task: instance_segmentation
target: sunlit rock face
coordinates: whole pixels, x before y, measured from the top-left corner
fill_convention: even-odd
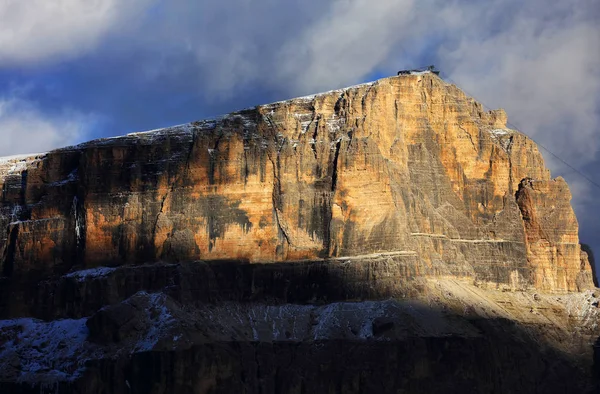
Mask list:
[[[589,264],[581,262],[577,221],[571,208],[568,187],[561,178],[552,181],[535,144],[521,133],[506,128],[506,116],[502,110],[488,112],[458,89],[431,74],[389,78],[347,89],[265,105],[212,120],[157,131],[92,142],[27,159],[5,160],[0,168],[3,191],[0,227],[4,229],[0,245],[3,269],[16,276],[35,271],[45,274],[67,272],[73,268],[169,261],[235,259],[251,262],[291,261],[401,251],[412,257],[418,275],[467,277],[492,286],[522,289],[531,287],[551,291],[573,291],[592,285]]]
[[[591,388],[592,345],[598,337],[598,301],[586,252],[581,251],[569,190],[563,178],[552,179],[534,142],[507,126],[504,110],[488,111],[456,87],[429,73],[418,73],[249,109],[211,120],[91,142],[38,155],[0,159],[0,267],[0,392],[130,393],[327,392],[574,392]]]

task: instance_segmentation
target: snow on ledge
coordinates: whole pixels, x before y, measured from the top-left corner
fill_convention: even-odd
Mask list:
[[[157,135],[174,132],[175,131],[183,131],[187,133],[192,133],[192,128],[190,123],[183,124],[161,128],[144,131],[135,132],[129,133],[124,136],[111,137],[107,139],[117,139],[127,137],[141,137],[148,136]]]
[[[144,336],[137,341],[132,352],[149,351],[153,349],[160,340],[168,336],[168,331],[176,321],[166,304],[167,296],[163,293],[148,293],[145,291],[140,291],[135,295],[147,297],[148,301],[147,317],[152,323],[149,330],[145,334]]]
[[[67,274],[62,277],[67,278],[74,278],[78,281],[83,281],[96,278],[105,277],[113,272],[118,268],[106,267],[97,267],[95,268],[87,269],[85,270],[77,271]]]
[[[4,167],[3,172],[7,170],[7,173],[17,173],[26,170],[28,165],[34,162],[42,156],[43,156],[47,153],[32,153],[30,154],[23,154],[0,157],[0,166]]]
[[[342,93],[349,90],[364,87],[372,86],[378,83],[378,80],[372,81],[351,86],[343,88],[331,90],[314,94],[282,100],[262,105],[260,107],[269,107],[274,105],[283,103],[287,102],[300,101],[311,101],[317,97],[335,93]]]
[[[85,323],[87,319],[68,319],[46,322],[30,318],[18,318],[20,319],[0,320],[0,332],[15,331],[17,335],[8,335],[14,339],[5,342],[0,349],[0,376],[13,371],[18,364],[18,381],[40,381],[40,378],[51,381],[69,380],[75,378],[80,367],[79,363],[85,361],[76,359],[88,335],[88,330]]]
[[[494,130],[490,130],[490,133],[496,136],[500,136],[510,134],[512,133],[512,130],[508,129],[492,129]]]
[[[8,156],[0,157],[0,164],[3,164],[16,161],[23,161],[29,159],[35,159],[36,157],[41,156],[47,154],[47,152],[43,152],[41,153],[35,153],[21,154]]]

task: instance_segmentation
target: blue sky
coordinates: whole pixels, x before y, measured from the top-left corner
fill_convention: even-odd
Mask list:
[[[445,76],[489,106],[506,108],[510,122],[600,183],[600,50],[600,9],[593,0],[528,0],[492,0],[480,3],[470,0],[289,0],[172,1],[150,0],[28,0],[4,0],[0,5],[0,155],[37,152],[96,138],[184,123],[255,105],[354,84],[392,74],[403,68],[436,64]],[[574,205],[581,225],[581,239],[600,253],[599,190],[544,152],[553,175],[563,175],[572,187]]]

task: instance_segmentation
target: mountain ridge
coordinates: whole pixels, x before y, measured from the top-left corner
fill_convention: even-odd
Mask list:
[[[181,126],[93,141],[55,151],[51,155],[80,156],[81,163],[53,183],[88,182],[94,188],[95,180],[80,180],[85,162],[94,159],[86,157],[87,153],[128,155],[130,151],[152,150],[153,144],[178,144],[179,148],[160,159],[170,167],[161,170],[157,163],[153,180],[162,191],[165,204],[170,195],[167,184],[174,182],[170,187],[209,183],[195,192],[221,200],[223,195],[208,189],[249,188],[247,176],[254,176],[253,183],[254,188],[273,188],[270,207],[263,206],[262,218],[248,219],[248,211],[230,206],[217,221],[230,221],[224,226],[213,226],[211,218],[200,212],[204,223],[182,223],[183,228],[188,228],[199,238],[199,226],[206,225],[208,240],[190,239],[190,234],[182,235],[194,250],[175,258],[222,258],[239,257],[237,251],[217,253],[216,243],[227,239],[225,232],[230,231],[232,238],[246,240],[246,258],[257,261],[306,259],[335,255],[349,255],[394,250],[396,244],[374,245],[355,251],[351,247],[344,252],[343,228],[329,228],[337,219],[341,226],[356,226],[342,216],[360,216],[359,210],[344,213],[341,207],[349,203],[335,189],[343,184],[344,175],[348,177],[353,188],[354,177],[362,170],[348,166],[360,150],[375,158],[375,163],[365,162],[366,167],[378,166],[385,173],[379,184],[395,195],[391,198],[372,190],[390,208],[377,214],[380,220],[390,220],[405,228],[404,238],[445,235],[451,239],[488,239],[497,241],[504,238],[492,236],[496,230],[477,236],[448,235],[471,219],[471,233],[485,231],[478,228],[478,221],[493,227],[494,215],[505,215],[504,202],[508,195],[519,192],[519,182],[527,177],[534,180],[524,191],[531,189],[535,182],[550,182],[550,176],[534,143],[522,134],[506,128],[506,115],[502,110],[486,112],[473,100],[431,73],[388,78],[352,87],[260,106],[250,110],[238,111],[215,120],[198,121]],[[416,171],[428,171],[427,197],[435,210],[458,211],[442,213],[430,211],[426,216],[430,222],[440,215],[443,219],[462,222],[457,228],[451,223],[441,224],[455,229],[423,230],[422,226],[430,228],[432,224],[411,223],[407,229],[400,216],[407,216],[408,222],[415,216],[409,212],[411,208],[398,208],[402,193],[416,193],[414,184],[419,176]],[[421,117],[427,116],[428,126],[419,126],[409,113],[398,115],[404,81],[416,81],[417,92],[410,92],[409,100],[419,99]],[[141,190],[135,190],[137,178],[149,175],[124,169],[130,179],[114,185],[118,190],[98,190],[104,194],[125,193],[145,197],[145,191],[154,186],[146,181]],[[317,213],[304,210],[304,216],[293,220],[280,210],[296,210],[302,201],[300,188],[309,189],[310,198],[328,200],[308,202],[312,208],[324,210],[327,223],[316,217]],[[150,261],[164,258],[164,235],[156,236],[151,245],[137,245],[148,250],[146,256],[126,257]],[[577,237],[562,233],[550,242],[564,254],[570,254],[577,261],[582,252],[559,245],[578,244]],[[428,104],[463,113],[443,115],[440,120],[436,112],[427,108],[427,94],[437,95],[443,102]],[[412,143],[402,147],[402,141],[409,133],[402,133],[390,113],[391,109],[412,131]],[[565,193],[558,201],[571,199],[568,189],[561,177],[543,187],[556,189],[556,193]],[[567,232],[577,233],[576,219],[567,201],[563,206],[565,220],[573,222]],[[281,158],[296,166],[296,180],[288,174],[288,169],[279,167]],[[151,218],[136,219],[142,234],[155,231],[149,228]],[[86,241],[109,236],[107,232],[99,234],[87,227]],[[262,253],[251,244],[264,235],[271,238],[258,240],[270,245]],[[156,211],[154,227],[172,219],[167,209],[162,218]],[[575,278],[563,278],[560,288],[575,290]],[[84,253],[94,247],[103,249],[121,247],[115,244],[94,246],[89,241],[83,249]],[[266,199],[268,195],[258,190],[248,191],[250,198]],[[257,225],[261,220],[276,228],[260,232]],[[525,242],[524,238],[506,234],[505,242]],[[572,262],[570,266],[562,266],[561,271],[578,270],[579,263]],[[236,173],[245,178],[228,183],[225,178]],[[426,154],[429,168],[422,167],[418,154]],[[378,111],[380,102],[384,108],[377,117],[366,115],[369,110]],[[236,233],[230,224],[240,220],[241,232]],[[178,173],[161,176],[160,171],[172,171],[178,165]],[[136,166],[135,157],[125,157],[132,169]],[[293,197],[289,203],[280,199],[280,193]],[[528,197],[520,200],[525,203],[538,194],[526,192]],[[460,107],[451,102],[443,103],[444,98],[461,101]],[[121,168],[113,168],[115,178],[122,177]],[[225,154],[218,150],[219,142],[225,143]],[[413,241],[405,240],[400,243],[416,248]],[[278,171],[283,171],[285,186],[279,179]],[[104,219],[90,216],[85,219],[91,222]],[[234,162],[244,162],[245,168],[235,167]],[[319,189],[321,184],[330,188],[329,192]],[[84,195],[74,197],[86,204]],[[370,107],[363,102],[368,98],[373,101]],[[115,226],[120,226],[120,219],[114,216]],[[478,157],[473,163],[468,157],[474,154]],[[38,184],[33,187],[48,188],[46,184]],[[414,82],[405,85],[414,91]],[[394,97],[394,108],[387,102]],[[423,139],[424,133],[431,133],[430,138]],[[494,180],[486,173],[501,177]],[[418,87],[421,81],[430,87]],[[344,163],[337,163],[339,153]],[[305,228],[308,224],[320,228]],[[360,97],[361,104],[353,102]],[[444,195],[430,194],[441,191]],[[238,193],[230,190],[237,199]],[[152,200],[157,207],[160,201]],[[173,153],[177,159],[168,158]],[[488,161],[481,154],[490,156]],[[274,215],[267,214],[274,208]]]
[[[1,359],[0,387],[20,393],[59,388],[65,392],[232,392],[332,392],[453,391],[475,387],[479,393],[523,389],[565,393],[574,387],[592,390],[593,342],[599,337],[597,294],[589,261],[579,245],[577,219],[570,204],[571,194],[563,178],[552,179],[534,142],[520,132],[507,128],[504,110],[485,111],[480,104],[430,72],[381,79],[374,82],[245,109],[215,119],[84,143],[27,158],[0,159],[0,230],[0,317]],[[61,329],[74,340],[71,347],[53,343],[43,346],[47,334]],[[461,375],[448,366],[455,362],[470,373]],[[144,374],[146,368],[157,368],[150,378]],[[379,343],[390,342],[389,354]],[[382,351],[389,365],[378,361]],[[43,358],[30,352],[35,345]]]

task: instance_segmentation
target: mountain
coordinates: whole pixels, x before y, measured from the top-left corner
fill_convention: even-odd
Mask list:
[[[478,392],[581,392],[594,389],[593,344],[599,336],[597,294],[587,256],[579,244],[577,220],[571,206],[569,189],[563,178],[552,179],[534,142],[518,131],[507,128],[504,110],[485,111],[479,103],[430,72],[381,79],[375,82],[243,110],[222,117],[169,128],[94,141],[38,155],[0,159],[0,237],[0,391],[82,393],[165,393]]]

